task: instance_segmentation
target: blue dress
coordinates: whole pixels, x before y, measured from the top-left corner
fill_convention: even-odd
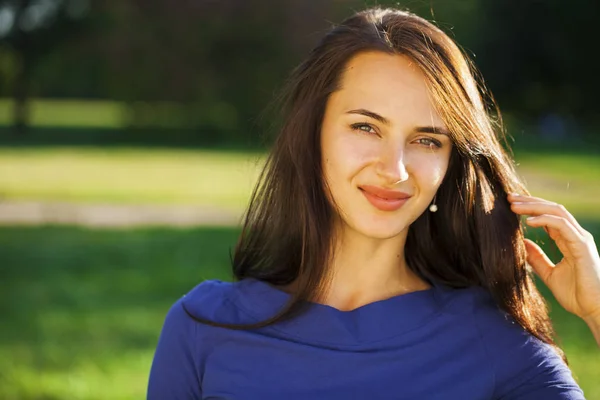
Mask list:
[[[289,298],[288,294],[256,279],[246,279],[233,283],[211,280],[203,282],[174,304],[168,313],[159,340],[149,377],[148,400],[187,399],[268,400],[431,399],[457,400],[512,399],[576,400],[585,398],[569,369],[551,347],[532,336],[494,305],[488,292],[481,288],[455,289],[436,284],[427,290],[414,292],[371,303],[350,311],[341,311],[329,306],[311,303],[307,311],[294,319],[256,330],[244,331],[214,327],[196,322],[187,315],[183,306],[194,315],[219,322],[246,323],[262,320],[273,315]]]

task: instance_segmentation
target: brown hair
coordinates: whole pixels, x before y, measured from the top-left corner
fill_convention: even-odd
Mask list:
[[[332,257],[334,208],[329,201],[322,171],[320,132],[328,97],[339,88],[341,76],[348,61],[360,52],[375,51],[406,56],[417,64],[424,74],[437,110],[451,132],[453,148],[447,173],[437,193],[437,203],[441,211],[434,215],[424,212],[409,228],[405,249],[406,264],[422,279],[456,287],[480,286],[488,290],[500,308],[511,315],[522,327],[541,340],[552,345],[564,356],[553,340],[553,333],[545,303],[526,268],[526,255],[520,218],[512,212],[506,197],[509,192],[527,193],[499,139],[504,136],[500,116],[491,96],[486,91],[474,67],[451,38],[430,22],[409,12],[392,9],[373,8],[357,13],[332,29],[292,73],[283,96],[283,123],[252,196],[233,259],[233,274],[239,280],[250,277],[276,285],[295,283],[296,290],[285,307],[270,319],[249,325],[222,324],[196,319],[213,325],[239,329],[258,328],[289,318],[301,310],[301,301],[319,298],[327,277],[325,269]]]

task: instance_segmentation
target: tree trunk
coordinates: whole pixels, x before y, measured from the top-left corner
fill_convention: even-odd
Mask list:
[[[28,103],[31,65],[32,55],[30,46],[31,44],[29,34],[23,31],[20,25],[25,11],[29,6],[32,0],[20,0],[15,11],[15,18],[14,22],[16,29],[15,52],[17,56],[17,70],[13,85],[13,129],[15,134],[19,136],[25,136],[29,120],[29,105]]]
[[[19,56],[20,59],[18,63],[17,73],[14,81],[13,92],[13,129],[15,134],[19,136],[25,135],[27,130],[29,119],[29,105],[28,101],[29,93],[29,75],[30,68],[26,52],[22,52]]]

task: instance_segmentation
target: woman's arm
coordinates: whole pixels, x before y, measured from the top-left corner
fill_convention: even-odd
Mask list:
[[[161,332],[150,372],[147,395],[147,400],[182,399],[190,400],[203,398],[200,385],[197,359],[198,355],[197,346],[197,324],[184,312],[181,299],[172,306],[167,315]]]
[[[594,315],[596,316],[591,316],[586,319],[585,320],[585,321],[590,328],[599,347],[600,347],[600,315]]]
[[[543,227],[562,253],[563,259],[555,265],[541,249],[538,245],[526,238],[525,243],[528,255],[527,261],[552,292],[559,303],[568,311],[582,318],[589,326],[600,347],[600,257],[592,235],[588,231],[584,230],[574,217],[561,205],[542,199],[529,196],[517,195],[511,195],[507,198],[511,203],[512,210],[517,214],[531,215],[527,220],[527,224],[533,227]]]

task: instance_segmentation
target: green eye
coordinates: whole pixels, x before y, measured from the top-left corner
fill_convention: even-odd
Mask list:
[[[440,142],[437,140],[430,138],[423,138],[416,140],[421,144],[427,147],[432,147],[441,148],[442,146],[441,142]]]
[[[357,124],[353,124],[350,126],[352,130],[358,130],[367,133],[371,134],[375,134],[376,132],[374,128],[369,124],[365,123],[355,123]]]

